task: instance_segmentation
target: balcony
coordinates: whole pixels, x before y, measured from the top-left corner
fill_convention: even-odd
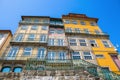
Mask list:
[[[49,21],[43,22],[44,21],[39,22],[29,21],[20,21],[19,24],[24,24],[28,25],[26,24],[30,25],[37,24],[35,25],[40,25],[44,24],[49,25],[50,22]]]
[[[49,63],[71,63],[72,62],[71,59],[47,59],[46,62]]]
[[[109,38],[109,35],[107,33],[99,32],[101,33],[96,33],[91,31],[89,32],[85,32],[82,30],[78,31],[72,30],[65,30],[65,34],[68,35],[78,35],[91,36],[101,37],[105,37]]]
[[[18,40],[15,39],[17,38],[12,38],[10,42],[10,44],[26,44],[31,45],[31,44],[35,45],[33,44],[43,46],[47,46],[47,38],[46,41],[40,41],[40,39],[38,38],[31,39],[25,38],[21,38]]]
[[[49,49],[61,49],[65,50],[68,49],[68,44],[67,40],[59,42],[56,40],[55,40],[52,42],[48,41],[48,44],[47,45]]]

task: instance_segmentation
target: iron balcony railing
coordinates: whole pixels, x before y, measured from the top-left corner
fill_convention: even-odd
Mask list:
[[[65,33],[73,34],[71,33],[76,34],[84,34],[97,35],[101,35],[110,36],[106,33],[101,32],[95,33],[97,32],[91,31],[86,32],[83,30],[78,31],[80,30],[65,30]]]

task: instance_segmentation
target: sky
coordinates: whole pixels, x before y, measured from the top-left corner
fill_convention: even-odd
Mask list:
[[[120,46],[120,25],[119,27],[120,21],[120,0],[0,0],[0,30],[3,29],[11,30],[13,34],[14,34],[17,29],[18,25],[18,23],[21,19],[21,16],[25,15],[30,16],[48,16],[62,18],[60,17],[64,14],[72,13],[85,14],[90,17],[99,18],[98,24],[100,28],[101,28],[103,32],[107,32],[110,36],[110,39],[114,45],[118,45],[117,44]],[[120,52],[120,48],[119,46],[118,49]]]

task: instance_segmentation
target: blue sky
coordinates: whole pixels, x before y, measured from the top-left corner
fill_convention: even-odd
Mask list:
[[[0,29],[8,29],[12,30],[13,35],[18,26],[18,22],[21,20],[21,16],[24,15],[41,16],[62,17],[61,16],[62,14],[75,13],[86,14],[88,16],[92,17],[99,18],[98,24],[103,31],[103,32],[107,32],[110,36],[111,41],[112,41],[114,45],[119,44],[120,46],[120,25],[119,27],[120,21],[120,0],[0,0]],[[119,50],[120,52],[120,47]]]

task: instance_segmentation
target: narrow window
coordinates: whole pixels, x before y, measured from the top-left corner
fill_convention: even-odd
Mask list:
[[[54,44],[54,39],[53,38],[49,38],[48,43],[48,45],[53,46]]]
[[[69,40],[70,46],[76,46],[77,45],[76,40],[77,39],[71,39]]]
[[[82,25],[85,25],[85,22],[84,21],[80,21],[81,26]]]
[[[15,41],[19,41],[18,42],[23,40],[23,34],[18,34],[15,39]]]
[[[59,46],[63,46],[63,39],[58,39],[58,44]]]
[[[90,43],[92,47],[97,47],[97,44],[95,40],[90,40]]]
[[[84,39],[80,39],[79,42],[80,42],[80,46],[87,46],[86,41]]]
[[[37,26],[33,26],[32,25],[31,30],[37,30],[38,27]]]
[[[55,52],[53,51],[49,51],[48,54],[47,58],[48,56],[48,60],[54,60],[55,58]]]
[[[40,59],[44,59],[45,57],[45,50],[47,49],[43,48],[38,48],[38,53],[37,58]]]
[[[59,52],[59,59],[62,60],[66,59],[66,53],[64,52]]]
[[[29,34],[28,39],[28,41],[34,41],[35,35],[36,34]]]
[[[7,56],[7,59],[13,59],[11,60],[15,59],[19,49],[19,47],[12,47],[9,52]]]
[[[102,41],[104,45],[104,46],[109,48],[110,46],[108,42],[109,41]]]
[[[25,47],[24,50],[23,55],[28,56],[32,53],[32,47]]]
[[[40,42],[46,42],[47,40],[47,35],[45,34],[41,34],[40,38]]]
[[[80,60],[81,59],[80,54],[79,52],[73,52],[72,55],[72,59],[75,60]]]
[[[91,53],[89,52],[83,52],[84,56],[84,59],[87,60],[91,60],[92,58]]]

